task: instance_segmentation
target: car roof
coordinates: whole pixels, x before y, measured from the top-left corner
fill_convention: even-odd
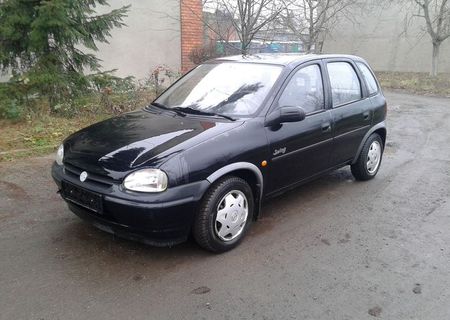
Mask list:
[[[327,54],[310,54],[288,53],[260,53],[262,54],[244,55],[239,55],[223,57],[212,60],[209,62],[237,62],[248,63],[271,64],[280,65],[285,66],[293,64],[297,64],[319,59],[334,59],[345,58],[359,61],[363,60],[359,57],[351,55]]]

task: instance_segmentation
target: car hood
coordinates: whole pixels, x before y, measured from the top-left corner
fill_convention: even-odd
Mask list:
[[[227,122],[209,118],[172,115],[169,111],[161,113],[149,110],[142,110],[129,113],[97,123],[78,132],[69,137],[64,143],[65,149],[64,162],[90,172],[109,176],[115,179],[121,178],[124,173],[142,167],[156,167],[172,156],[217,135],[239,126],[242,122]]]

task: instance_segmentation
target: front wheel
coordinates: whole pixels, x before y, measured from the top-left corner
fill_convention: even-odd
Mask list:
[[[196,241],[200,246],[210,251],[219,253],[230,250],[237,246],[244,236],[250,225],[253,219],[254,203],[252,190],[246,181],[238,177],[232,176],[228,176],[223,178],[214,184],[206,193],[201,203],[195,219],[193,230],[193,234]]]
[[[374,133],[367,139],[356,162],[351,167],[351,171],[356,180],[365,181],[369,180],[375,177],[380,167],[383,153],[383,143],[381,138],[378,134]]]

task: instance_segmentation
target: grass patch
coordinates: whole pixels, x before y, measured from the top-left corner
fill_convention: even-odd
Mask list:
[[[440,74],[436,77],[432,77],[425,73],[397,72],[377,72],[377,76],[383,89],[395,89],[404,90],[411,93],[422,95],[429,95],[445,97],[450,97],[450,74],[446,73]]]
[[[85,127],[110,117],[141,108],[153,101],[156,95],[173,83],[181,74],[165,66],[159,66],[153,69],[148,77],[137,81],[134,77],[120,78],[113,75],[114,70],[96,74],[89,75],[89,86],[64,91],[57,99],[50,99],[53,95],[29,84],[21,78],[13,78],[7,83],[0,82],[0,161],[10,161],[20,158],[47,154],[54,152],[58,145],[69,135]]]
[[[0,161],[8,161],[35,156],[46,155],[55,151],[58,146],[66,137],[75,132],[94,123],[122,113],[137,109],[144,106],[153,100],[154,95],[151,91],[141,90],[143,91],[129,92],[125,94],[97,95],[85,96],[61,106],[57,114],[52,114],[45,105],[38,106],[37,111],[30,112],[24,117],[18,120],[14,120],[0,119]]]
[[[55,151],[57,147],[64,138],[84,127],[107,118],[112,115],[106,114],[100,114],[93,117],[79,116],[71,118],[67,118],[56,116],[46,116],[39,119],[17,122],[13,122],[6,120],[0,120],[0,161],[11,161],[20,158],[24,158],[32,156],[45,155]]]

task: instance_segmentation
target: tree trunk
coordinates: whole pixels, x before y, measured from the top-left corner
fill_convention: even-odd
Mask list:
[[[248,45],[246,45],[242,44],[241,51],[241,55],[243,56],[247,56],[248,54]]]
[[[248,41],[248,37],[247,36],[243,34],[241,38],[241,54],[244,56],[248,55],[248,52],[251,41]]]
[[[304,43],[305,45],[305,53],[309,54],[312,53],[312,49],[313,45],[312,46],[312,41],[310,38],[308,41]]]
[[[432,77],[436,77],[438,74],[438,67],[439,59],[440,47],[441,43],[439,42],[433,42],[432,64],[432,68],[430,74]]]
[[[316,41],[315,46],[315,50],[313,51],[317,54],[322,54],[323,48],[323,43],[325,42],[321,41]]]

